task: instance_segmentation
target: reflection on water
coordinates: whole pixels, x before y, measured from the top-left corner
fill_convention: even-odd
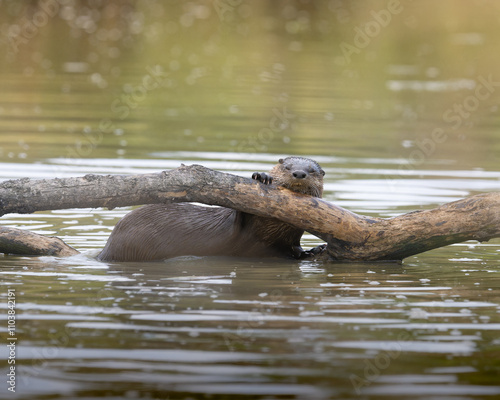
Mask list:
[[[20,343],[17,358],[21,380],[19,393],[28,399],[32,394],[57,393],[82,397],[105,393],[109,396],[135,397],[139,393],[168,393],[176,398],[211,394],[309,398],[349,397],[357,389],[366,395],[410,396],[403,388],[403,383],[423,387],[427,396],[454,395],[467,396],[500,395],[500,387],[495,386],[496,357],[476,361],[478,356],[493,351],[498,345],[499,280],[495,278],[497,262],[482,261],[480,268],[474,260],[443,264],[443,257],[402,266],[389,264],[322,265],[306,262],[185,258],[164,263],[103,265],[78,256],[67,260],[43,258],[10,260],[11,267],[4,267],[2,274],[5,283],[17,289]],[[473,274],[474,284],[468,285],[467,274]]]
[[[498,127],[498,5],[494,2],[421,1],[417,2],[280,1],[171,1],[83,2],[49,1],[0,1],[0,47],[4,58],[0,68],[0,179],[68,177],[88,174],[133,174],[154,172],[194,163],[248,177],[255,171],[268,170],[279,157],[302,154],[319,161],[326,172],[324,197],[357,213],[387,217],[456,200],[472,194],[498,190],[500,181]],[[158,263],[105,264],[94,260],[115,224],[130,208],[111,209],[76,209],[3,216],[0,224],[60,237],[83,253],[69,258],[0,256],[0,333],[0,359],[8,360],[8,292],[16,290],[16,393],[8,393],[5,378],[0,386],[0,398],[39,399],[145,398],[160,399],[331,399],[335,398],[500,399],[500,314],[499,241],[461,243],[409,258],[402,264],[320,264],[316,262],[186,257]],[[321,244],[313,235],[305,234],[302,245],[308,248]],[[4,379],[9,364],[1,363]]]

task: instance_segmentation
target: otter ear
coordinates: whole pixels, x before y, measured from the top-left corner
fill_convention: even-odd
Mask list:
[[[280,158],[282,159],[279,159],[279,163],[282,164],[284,163],[284,159]]]
[[[325,175],[325,171],[321,169],[320,170],[321,175],[325,176],[323,175]]]

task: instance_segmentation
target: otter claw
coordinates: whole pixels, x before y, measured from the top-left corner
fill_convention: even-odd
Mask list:
[[[326,250],[327,246],[326,244],[323,244],[306,251],[303,251],[300,255],[300,259],[304,259],[311,258],[313,257],[321,254]]]
[[[265,184],[271,184],[273,179],[272,176],[268,175],[269,174],[256,172],[254,174],[253,172],[252,179],[253,179]]]

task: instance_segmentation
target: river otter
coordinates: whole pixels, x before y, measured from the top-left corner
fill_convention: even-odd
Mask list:
[[[117,223],[98,259],[104,261],[149,261],[166,259],[184,255],[205,256],[276,257],[303,258],[310,254],[315,254],[314,250],[304,252],[299,243],[304,231],[276,219],[258,216],[234,210],[229,208],[201,206],[188,203],[160,204],[147,205],[130,212]],[[317,197],[322,197],[324,172],[316,161],[300,157],[288,157],[280,161],[269,173],[253,173],[252,178],[266,184],[274,183],[294,191]]]

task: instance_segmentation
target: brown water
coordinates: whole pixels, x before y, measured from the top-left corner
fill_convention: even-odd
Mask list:
[[[0,65],[0,179],[78,176],[88,173],[113,174],[147,173],[193,163],[244,176],[269,168],[284,155],[304,155],[318,160],[326,172],[325,199],[358,213],[388,217],[500,188],[499,134],[499,7],[496,2],[455,1],[383,2],[312,1],[74,2],[0,1],[0,30],[3,61]],[[105,264],[94,259],[116,222],[129,208],[111,210],[83,209],[2,216],[0,224],[60,237],[83,253],[71,258],[1,256],[0,260],[1,370],[0,398],[39,399],[147,398],[164,399],[342,399],[500,399],[500,241],[462,243],[408,258],[401,264],[323,264],[311,262],[188,257],[159,263]],[[15,366],[15,393],[8,391],[8,367]],[[9,299],[15,298],[15,325],[8,325]],[[304,247],[319,245],[319,239],[305,234]],[[9,363],[11,338],[15,337],[15,365]]]

